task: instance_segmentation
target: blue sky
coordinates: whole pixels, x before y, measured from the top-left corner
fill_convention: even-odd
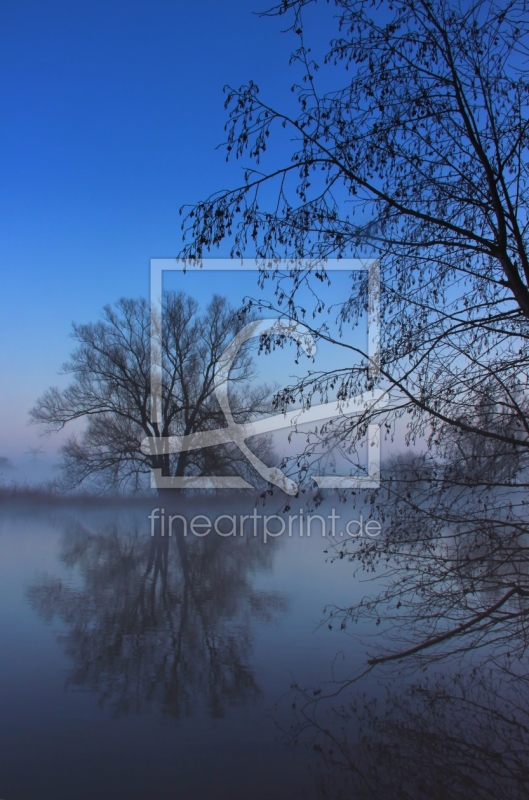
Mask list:
[[[0,137],[2,188],[0,215],[0,250],[2,285],[0,296],[0,368],[2,376],[2,422],[0,456],[18,457],[28,446],[42,444],[34,427],[27,428],[27,412],[39,394],[51,385],[65,382],[56,375],[73,345],[69,337],[71,321],[85,322],[96,319],[103,305],[124,296],[148,295],[150,258],[175,256],[181,245],[179,207],[240,180],[241,164],[226,164],[223,153],[214,148],[222,141],[225,118],[223,84],[239,85],[252,78],[275,103],[293,103],[289,88],[295,77],[287,63],[296,38],[281,32],[284,19],[258,18],[254,12],[267,6],[257,0],[195,0],[187,3],[163,0],[3,0],[0,9],[0,86],[3,115]],[[235,303],[239,299],[237,281],[225,288]],[[43,443],[49,454],[56,451],[60,438]]]
[[[102,306],[122,296],[148,295],[148,259],[176,254],[181,244],[179,208],[238,178],[238,167],[228,166],[215,146],[222,140],[224,117],[222,86],[228,82],[239,84],[251,78],[276,92],[284,81],[290,43],[277,20],[259,19],[251,12],[260,6],[244,0],[195,0],[191,3],[161,1],[99,0],[3,0],[0,12],[0,85],[3,113],[0,142],[2,184],[0,253],[2,280],[0,320],[3,422],[0,443],[1,453],[15,455],[36,440],[37,430],[26,428],[26,412],[40,392],[57,381],[56,373],[70,350],[70,322],[95,320]]]

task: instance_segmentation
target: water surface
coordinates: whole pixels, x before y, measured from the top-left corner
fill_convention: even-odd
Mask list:
[[[84,798],[134,798],[238,800],[269,798],[354,798],[358,800],[468,800],[522,800],[529,795],[529,697],[527,671],[523,663],[494,664],[484,651],[464,653],[458,662],[441,662],[417,671],[397,662],[390,670],[376,670],[346,688],[339,681],[363,671],[368,650],[381,644],[380,628],[345,629],[323,622],[327,604],[347,607],[380,588],[380,577],[360,573],[356,578],[347,558],[329,561],[329,540],[316,525],[309,538],[294,525],[291,535],[263,538],[263,523],[236,536],[184,534],[183,529],[161,536],[161,522],[147,518],[153,507],[43,507],[28,511],[13,506],[0,513],[0,797],[9,800]],[[185,516],[252,513],[247,502],[197,499],[187,502]],[[340,507],[342,518],[353,513]]]
[[[352,602],[361,591],[346,562],[329,563],[325,554],[326,542],[320,535],[270,538],[266,543],[249,531],[242,537],[159,535],[152,536],[146,508],[4,510],[0,522],[0,782],[0,796],[9,800],[77,798],[289,798],[314,796],[310,751],[286,746],[282,735],[281,700],[293,682],[312,684],[327,677],[336,654],[350,666],[362,655],[353,640],[321,623],[326,603]]]

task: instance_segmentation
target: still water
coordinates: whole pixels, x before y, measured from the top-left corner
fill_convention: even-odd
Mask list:
[[[353,798],[357,800],[522,800],[529,796],[529,683],[525,660],[498,664],[485,649],[463,653],[457,663],[434,662],[431,668],[378,670],[345,687],[340,681],[362,672],[368,650],[380,645],[381,629],[345,629],[325,623],[325,606],[351,606],[380,586],[381,576],[361,574],[355,578],[347,558],[330,561],[328,532],[292,526],[291,534],[264,537],[264,520],[232,536],[184,530],[183,518],[252,514],[248,502],[194,499],[181,506],[182,518],[170,537],[158,518],[148,519],[153,507],[4,507],[0,513],[0,799],[7,800],[117,799],[240,800],[267,798]],[[218,530],[229,533],[231,521],[225,517]],[[268,529],[277,532],[281,524],[276,520]],[[270,506],[259,513],[274,514]]]
[[[363,591],[346,561],[328,562],[327,543],[316,526],[309,538],[298,533],[264,540],[249,529],[240,537],[181,535],[161,537],[148,518],[149,506],[131,508],[73,508],[3,509],[0,519],[0,795],[7,800],[78,798],[221,798],[316,797],[317,790],[312,773],[313,749],[285,744],[286,709],[291,684],[314,685],[329,677],[331,669],[352,670],[366,652],[349,635],[321,624],[327,603],[351,604]],[[209,503],[208,514],[230,513]],[[202,499],[192,511],[205,513]]]

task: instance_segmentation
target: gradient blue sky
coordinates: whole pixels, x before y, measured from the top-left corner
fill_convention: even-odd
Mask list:
[[[16,458],[30,445],[42,444],[34,427],[27,428],[27,413],[37,396],[50,385],[65,382],[56,375],[73,345],[69,337],[71,322],[96,320],[102,306],[123,296],[148,295],[149,258],[175,256],[181,245],[179,207],[239,180],[241,165],[225,163],[224,155],[214,147],[222,140],[225,119],[223,85],[255,81],[276,103],[292,102],[289,86],[295,80],[287,64],[295,37],[281,33],[284,19],[259,19],[253,12],[267,6],[266,0],[171,0],[3,0],[0,9],[0,83],[2,99],[0,150],[2,183],[0,252],[2,281],[0,320],[0,370],[2,376],[0,454]],[[57,449],[59,438],[43,444],[50,454]],[[229,289],[234,301],[238,300],[236,281]]]

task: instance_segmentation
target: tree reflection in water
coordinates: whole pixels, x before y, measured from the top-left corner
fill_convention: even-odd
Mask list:
[[[366,661],[354,674],[306,689],[296,687],[287,700],[294,705],[295,720],[280,719],[288,743],[309,745],[314,754],[313,774],[320,797],[362,800],[519,800],[529,797],[529,681],[527,655],[529,639],[529,575],[527,507],[527,484],[515,489],[500,472],[512,462],[493,453],[480,460],[448,459],[440,466],[420,457],[397,461],[388,467],[381,497],[373,497],[372,504],[385,525],[383,537],[330,545],[331,558],[350,558],[355,575],[375,575],[367,593],[349,607],[332,606],[327,624],[351,632],[351,622],[371,623],[355,630],[367,652]],[[490,477],[481,483],[470,472],[471,465]]]
[[[275,547],[248,536],[226,539],[213,535],[200,539],[178,533],[171,538],[161,536],[158,530],[152,538],[144,524],[141,529],[115,524],[100,527],[95,533],[79,524],[68,529],[63,539],[61,560],[77,572],[79,586],[49,576],[39,580],[28,589],[29,601],[45,620],[61,619],[67,630],[61,637],[74,666],[69,682],[99,692],[101,705],[110,703],[115,714],[140,713],[151,703],[173,717],[190,714],[204,703],[210,716],[221,717],[229,706],[254,702],[260,691],[249,662],[252,645],[251,624],[257,620],[266,621],[286,608],[282,595],[252,589],[251,572],[270,567]]]
[[[332,698],[299,691],[293,706],[296,720],[285,733],[285,740],[291,744],[308,746],[314,753],[313,776],[318,796],[337,799],[353,797],[357,800],[492,800],[520,800],[529,796],[529,676],[515,673],[505,664],[494,669],[489,665],[463,667],[454,673],[408,680],[401,676],[391,679],[381,697],[381,686],[369,682],[339,702],[339,694]]]
[[[368,655],[362,668],[342,681],[293,692],[296,716],[286,734],[287,742],[308,744],[317,756],[316,781],[320,796],[333,798],[431,800],[520,800],[529,796],[529,678],[527,670],[527,649],[529,641],[529,576],[527,506],[527,461],[488,447],[483,453],[474,440],[454,435],[455,445],[446,447],[444,461],[414,455],[388,464],[381,490],[370,502],[385,526],[382,538],[335,545],[332,557],[349,558],[357,575],[376,573],[371,592],[349,607],[333,606],[326,621],[345,630],[351,622],[370,622],[365,640]],[[384,702],[380,701],[381,685],[391,680]]]

